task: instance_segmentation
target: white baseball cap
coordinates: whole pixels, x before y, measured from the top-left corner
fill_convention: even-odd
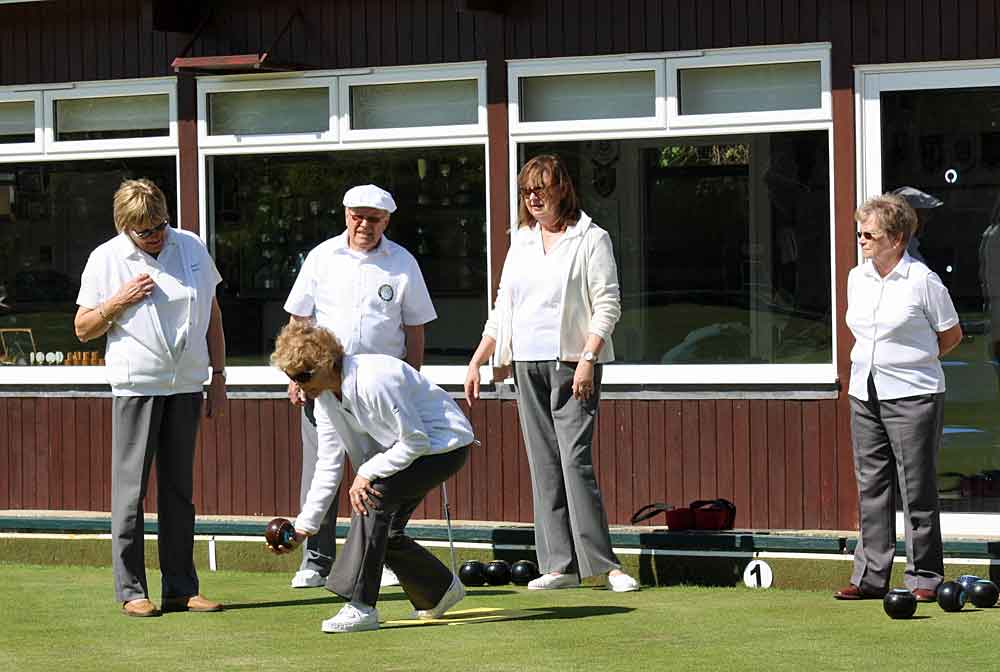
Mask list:
[[[356,186],[348,190],[345,194],[343,200],[343,206],[350,208],[359,208],[364,207],[375,208],[387,211],[389,213],[393,213],[397,207],[391,194],[383,189],[375,185],[370,184]]]

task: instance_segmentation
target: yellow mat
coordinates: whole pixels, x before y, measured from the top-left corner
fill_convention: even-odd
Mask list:
[[[460,625],[480,622],[510,620],[535,615],[539,611],[531,610],[501,609],[485,607],[450,611],[441,618],[432,620],[410,619],[389,620],[382,623],[382,627],[420,626],[427,625]]]

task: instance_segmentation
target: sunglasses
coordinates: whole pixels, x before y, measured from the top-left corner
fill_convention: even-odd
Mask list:
[[[380,224],[385,218],[385,216],[365,215],[357,214],[353,212],[349,213],[349,215],[354,224],[359,224],[366,220],[369,224],[376,225]]]
[[[519,192],[522,198],[528,198],[533,195],[542,200],[549,192],[549,187],[539,186],[541,187],[531,187],[533,188],[523,187],[519,188]]]
[[[881,238],[885,234],[880,234],[876,235],[870,232],[864,231],[857,231],[856,233],[858,240],[864,239],[870,241]]]
[[[292,381],[299,384],[304,384],[309,382],[314,376],[317,370],[313,369],[314,370],[306,370],[293,374],[285,371],[287,377]]]
[[[155,234],[163,231],[169,224],[169,220],[165,220],[158,225],[142,230],[131,230],[133,235],[138,238],[144,240]]]

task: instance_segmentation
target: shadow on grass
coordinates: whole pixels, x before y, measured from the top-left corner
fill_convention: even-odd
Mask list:
[[[423,623],[409,622],[392,623],[389,627],[393,629],[417,627],[429,627],[459,625],[494,624],[501,621],[566,620],[576,620],[594,617],[625,614],[635,611],[635,608],[599,605],[594,606],[550,607],[530,609],[479,609],[472,614],[461,612],[447,615],[440,619]]]
[[[226,611],[249,609],[287,607],[342,603],[344,599],[330,592],[327,596],[317,598],[295,599],[272,601],[237,603],[227,603],[224,607]],[[379,601],[383,602],[408,600],[406,594],[401,591],[380,594]],[[476,590],[474,596],[501,596],[511,594],[515,591],[493,590]]]

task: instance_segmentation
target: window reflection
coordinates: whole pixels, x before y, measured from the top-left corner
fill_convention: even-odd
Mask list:
[[[223,279],[221,297],[230,365],[264,365],[273,347],[273,339],[288,317],[282,306],[308,252],[319,243],[344,231],[343,193],[356,184],[375,183],[392,192],[398,207],[385,234],[417,257],[439,318],[426,326],[426,364],[466,363],[478,341],[487,310],[485,173],[483,146],[463,147],[368,150],[274,155],[218,156],[211,159],[212,193],[211,213],[214,254]]]
[[[0,165],[0,365],[98,365],[104,350],[104,338],[82,344],[76,338],[73,326],[80,276],[92,249],[115,235],[112,197],[123,180],[145,177],[154,180],[167,195],[172,217],[176,187],[175,161],[172,157]]]
[[[623,316],[615,331],[616,358],[619,363],[679,364],[828,363],[832,361],[828,144],[826,131],[672,140],[620,140],[523,145],[521,161],[543,152],[556,152],[570,164],[585,209],[613,238],[623,296]]]

